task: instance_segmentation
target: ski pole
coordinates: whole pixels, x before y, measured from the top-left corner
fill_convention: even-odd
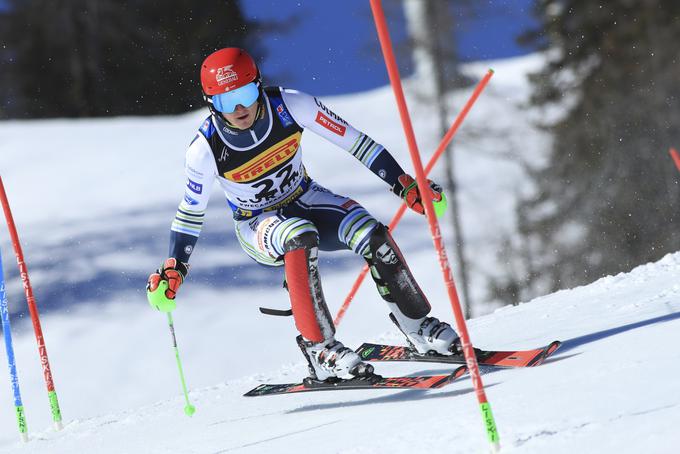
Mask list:
[[[181,383],[186,404],[184,408],[184,411],[187,416],[191,416],[195,413],[196,409],[190,402],[181,362],[175,334],[174,325],[172,317],[171,312],[167,312],[168,322],[173,342],[173,347],[175,351],[176,360],[180,377]]]
[[[425,168],[425,175],[427,176],[450,143],[463,121],[494,73],[490,68],[487,73],[477,85],[472,94],[440,143],[438,147]],[[335,317],[334,322],[336,326],[340,323],[356,294],[369,270],[368,264],[365,264],[362,269],[341,307]],[[399,223],[406,210],[406,204],[402,204],[390,222],[388,228],[390,231],[394,230]]]
[[[12,340],[8,304],[6,296],[2,264],[2,257],[0,253],[0,312],[2,320],[2,327],[4,336],[5,346],[7,354],[10,377],[13,391],[15,409],[20,437],[23,442],[28,442],[27,426],[21,396]]]
[[[678,153],[678,151],[673,148],[670,148],[669,152],[671,156],[675,163],[675,164],[679,171],[680,171],[680,153]]]
[[[55,429],[60,430],[63,428],[62,417],[58,401],[41,326],[38,309],[36,304],[28,274],[28,270],[24,258],[18,235],[2,180],[0,176],[0,202],[3,208],[18,265],[31,318],[40,358],[43,370],[43,374],[46,385]]]
[[[483,385],[476,356],[471,342],[450,266],[441,235],[440,227],[436,217],[433,201],[428,197],[421,197],[424,206],[433,242],[438,256],[441,269],[459,333],[465,358],[479,404],[488,440],[492,451],[497,453],[500,449],[500,444],[498,430]],[[403,90],[399,73],[382,5],[380,0],[370,0],[372,12],[388,74],[393,90],[416,175],[418,187],[421,194],[427,194],[429,189],[425,175]]]
[[[168,281],[163,279],[159,283],[158,287],[153,291],[147,290],[147,296],[149,304],[154,308],[162,312],[167,313],[168,323],[172,339],[178,369],[183,392],[186,404],[183,410],[187,416],[191,416],[195,413],[196,409],[190,402],[182,366],[174,328],[174,322],[171,314],[176,306],[174,299],[170,299],[165,296],[165,292],[168,287]]]
[[[182,383],[182,390],[184,393],[184,399],[186,403],[184,407],[184,412],[187,416],[191,416],[196,412],[196,408],[189,401],[189,394],[187,391],[187,385],[184,379],[184,372],[182,369],[182,362],[179,358],[179,350],[177,347],[177,338],[175,335],[175,326],[172,320],[172,313],[168,312],[168,325],[170,328],[170,333],[172,336],[172,345],[175,350],[175,357],[177,360],[177,369],[179,372],[179,378]]]

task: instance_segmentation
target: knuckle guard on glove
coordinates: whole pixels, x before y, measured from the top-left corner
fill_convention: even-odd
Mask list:
[[[156,290],[160,284],[161,278],[160,273],[156,272],[150,275],[147,282],[147,290],[152,292]]]
[[[165,296],[170,299],[175,299],[177,292],[188,272],[188,265],[181,262],[174,258],[168,258],[155,273],[152,273],[149,277],[147,284],[147,288],[149,291],[153,291],[157,289],[161,280],[167,281],[168,287],[165,291]]]
[[[409,174],[404,174],[398,177],[398,181],[393,188],[393,192],[403,199],[409,208],[420,214],[425,214],[424,206],[422,202],[422,198],[416,181]],[[428,195],[434,203],[442,200],[442,188],[437,184],[430,180],[426,180],[429,186],[428,191]]]

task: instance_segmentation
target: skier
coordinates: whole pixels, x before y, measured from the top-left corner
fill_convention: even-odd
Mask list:
[[[347,151],[379,177],[416,212],[424,214],[421,195],[413,178],[406,173],[384,147],[350,125],[316,98],[298,91],[277,87],[263,87],[260,73],[254,60],[241,48],[224,48],[209,55],[202,64],[200,74],[203,93],[211,114],[203,123],[188,149],[185,162],[186,188],[172,224],[168,259],[147,279],[148,294],[163,296],[149,299],[160,310],[171,310],[178,290],[187,275],[189,259],[201,231],[204,215],[213,183],[218,180],[233,214],[236,235],[244,251],[259,264],[283,267],[295,324],[300,333],[296,340],[309,364],[311,377],[320,380],[368,376],[374,372],[356,353],[334,338],[335,328],[323,294],[318,268],[318,250],[350,249],[366,259],[380,294],[389,307],[391,319],[405,335],[411,346],[421,353],[434,352],[447,355],[460,353],[458,335],[448,324],[428,315],[432,308],[415,280],[387,228],[375,219],[356,200],[334,193],[314,181],[306,172],[302,162],[301,134],[308,129]],[[440,187],[430,181],[427,196],[436,202],[445,202]]]

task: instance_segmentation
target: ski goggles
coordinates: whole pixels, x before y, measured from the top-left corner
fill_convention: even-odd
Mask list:
[[[258,98],[260,93],[258,83],[252,82],[234,90],[224,93],[212,96],[211,100],[213,105],[216,110],[222,113],[233,113],[236,109],[237,105],[241,105],[247,107],[253,104]]]

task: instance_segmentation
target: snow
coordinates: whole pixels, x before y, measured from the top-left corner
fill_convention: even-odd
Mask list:
[[[261,382],[289,382],[304,378],[307,368],[294,340],[296,333],[291,319],[259,315],[258,306],[287,308],[280,270],[258,267],[239,249],[226,208],[218,191],[213,197],[188,281],[181,291],[174,317],[177,338],[195,414],[187,418],[166,318],[148,307],[143,288],[146,277],[165,257],[169,226],[183,191],[183,152],[206,112],[195,112],[175,117],[0,122],[0,170],[13,209],[42,318],[43,330],[66,428],[52,430],[47,394],[8,235],[0,228],[0,244],[11,311],[17,365],[31,441],[25,445],[19,441],[8,377],[0,379],[0,453],[259,453],[308,451],[342,453],[482,452],[488,450],[478,404],[469,378],[437,390],[347,391],[253,398],[241,395]],[[675,427],[680,419],[680,382],[677,378],[680,348],[680,252],[580,288],[568,289],[515,306],[481,305],[467,324],[474,344],[481,348],[533,348],[558,338],[565,342],[554,358],[537,368],[485,371],[483,378],[500,433],[503,452],[533,453],[610,452],[676,453],[680,437]],[[537,161],[549,139],[531,127],[531,115],[521,107],[528,91],[524,75],[541,63],[538,55],[492,63],[496,73],[455,140],[464,226],[473,262],[473,298],[483,300],[485,279],[503,272],[495,255],[502,235],[512,235],[516,195],[531,190],[516,159]],[[308,134],[302,141],[309,173],[329,189],[354,197],[386,223],[399,206],[383,184],[349,155]],[[408,156],[389,87],[367,93],[326,99],[324,103],[386,146],[408,168]],[[434,314],[452,321],[451,311],[424,219],[409,213],[394,235],[433,306]],[[371,283],[364,284],[339,328],[337,338],[354,348],[364,341],[402,343]],[[348,253],[320,254],[320,269],[331,312],[335,315],[363,262]],[[425,161],[439,141],[427,106],[410,106]],[[444,373],[451,369],[437,364],[380,363],[376,369],[384,374]],[[487,67],[472,63],[467,70],[481,78]],[[451,101],[461,106],[470,91],[461,91]]]

